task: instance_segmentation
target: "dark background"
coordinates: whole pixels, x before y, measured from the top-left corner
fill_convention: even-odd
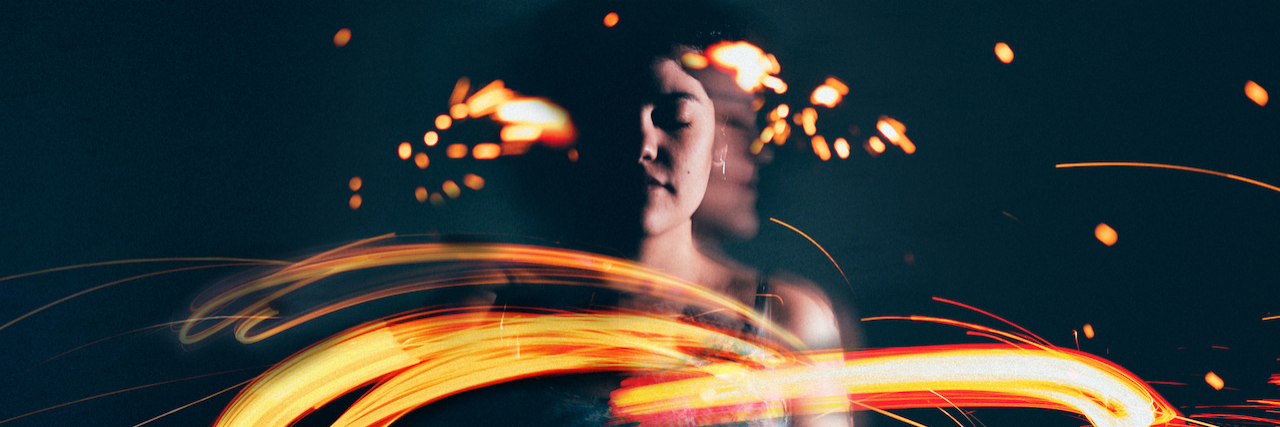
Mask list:
[[[1057,162],[1134,161],[1194,166],[1280,184],[1280,124],[1274,106],[1258,107],[1242,93],[1248,79],[1280,94],[1280,5],[1270,1],[1228,3],[852,2],[748,2],[768,22],[774,37],[762,46],[778,56],[791,91],[779,99],[797,108],[827,75],[851,86],[842,106],[820,110],[819,130],[831,140],[857,125],[866,137],[882,113],[902,121],[920,151],[909,156],[895,150],[874,158],[857,149],[849,159],[821,162],[793,137],[761,175],[761,235],[729,249],[749,264],[799,273],[825,285],[846,316],[933,315],[997,325],[979,315],[929,300],[933,295],[971,304],[1016,322],[1060,346],[1074,348],[1073,332],[1089,322],[1099,334],[1079,347],[1111,359],[1147,380],[1187,384],[1155,386],[1177,406],[1227,404],[1278,396],[1267,376],[1280,371],[1280,321],[1259,320],[1280,313],[1279,193],[1225,178],[1179,171],[1128,168],[1054,169]],[[460,76],[481,84],[503,76],[497,53],[511,24],[541,8],[538,2],[299,3],[11,2],[0,8],[0,276],[76,264],[125,259],[214,256],[283,259],[382,233],[520,233],[524,219],[509,201],[513,186],[499,171],[502,162],[446,161],[438,145],[424,171],[395,155],[400,141],[420,142]],[[243,371],[123,393],[14,420],[11,425],[133,425],[244,380],[323,333],[300,332],[279,345],[241,346],[225,335],[195,348],[181,348],[167,328],[129,335],[35,366],[60,353],[102,338],[181,318],[195,293],[232,270],[208,271],[132,282],[74,299],[0,330],[0,421],[73,400],[160,381],[250,367]],[[189,263],[86,268],[0,282],[0,323],[63,297],[114,280]],[[971,342],[960,330],[909,322],[872,322],[863,325],[869,347]],[[433,188],[470,170],[489,178],[487,187],[435,208],[412,198],[417,185]],[[231,395],[224,394],[152,425],[206,424]],[[849,276],[853,294],[818,248],[768,218],[789,222],[822,243]],[[497,136],[481,122],[466,122],[445,133],[445,143]],[[1091,232],[1102,221],[1119,231],[1119,243],[1104,247]],[[363,177],[361,209],[347,207],[351,176]],[[1017,57],[1004,65],[991,52],[997,42],[1010,43]],[[351,44],[337,49],[331,39],[340,27],[353,30]],[[1202,379],[1211,370],[1229,387],[1215,392]]]

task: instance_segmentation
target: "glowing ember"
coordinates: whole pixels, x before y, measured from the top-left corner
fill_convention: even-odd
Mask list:
[[[607,27],[612,27],[616,25],[619,21],[619,14],[611,12],[605,16],[603,20],[603,24]]]
[[[775,110],[779,118],[784,118],[788,116],[790,111],[788,104],[780,104]]]
[[[1084,324],[1083,329],[1084,333],[1087,339],[1091,339],[1094,338],[1095,334],[1093,327],[1089,324]]]
[[[766,142],[760,139],[755,139],[749,147],[749,152],[754,155],[758,155],[762,151],[764,146]]]
[[[468,173],[464,176],[463,180],[463,184],[467,187],[477,191],[482,189],[485,184],[485,180],[481,177],[477,175]]]
[[[469,115],[473,118],[477,118],[490,114],[499,106],[515,97],[515,92],[505,88],[503,80],[495,80],[478,91],[466,100],[469,110]]]
[[[1223,380],[1219,376],[1212,372],[1208,372],[1205,376],[1205,380],[1207,384],[1214,388],[1215,390],[1219,390],[1223,389],[1225,385]]]
[[[560,148],[572,143],[575,136],[575,132],[566,112],[563,108],[547,100],[539,98],[517,98],[504,102],[496,108],[496,119],[510,126],[521,126],[504,131],[511,140],[504,139],[504,141],[517,141],[535,134],[534,138],[540,140],[549,147]]]
[[[442,193],[433,193],[428,197],[433,206],[438,207],[443,206],[445,202]]]
[[[415,197],[418,202],[422,203],[427,201],[429,195],[427,190],[423,187],[420,186],[415,189]]]
[[[835,151],[838,157],[842,159],[847,159],[850,154],[850,146],[848,142],[843,138],[837,138],[833,143]]]
[[[450,109],[450,116],[454,119],[462,119],[468,116],[469,111],[467,104],[460,103],[453,105]]]
[[[575,149],[569,149],[567,152],[567,156],[570,161],[572,162],[576,162],[579,158],[579,154],[577,150]]]
[[[469,150],[465,144],[457,143],[449,145],[446,149],[446,157],[453,159],[465,158]]]
[[[1118,239],[1118,233],[1111,227],[1104,223],[1099,223],[1095,229],[1095,236],[1099,241],[1108,246],[1114,245]]]
[[[440,130],[446,130],[450,128],[452,124],[452,118],[448,115],[442,114],[437,116],[434,122],[435,126]]]
[[[541,128],[536,125],[509,125],[502,128],[500,132],[500,139],[505,142],[529,142],[536,141],[541,134]]]
[[[829,77],[824,81],[824,85],[834,88],[841,96],[847,95],[849,90],[847,85],[842,82],[834,77]]]
[[[811,141],[814,152],[821,160],[826,161],[831,158],[831,153],[830,148],[824,137],[817,135],[812,137]]]
[[[351,191],[358,191],[362,186],[362,179],[358,176],[354,176],[349,181],[349,187]]]
[[[832,108],[841,101],[841,96],[835,88],[825,85],[819,85],[813,92],[810,99],[812,104],[821,105]]]
[[[681,62],[684,67],[698,70],[706,68],[709,64],[707,59],[705,56],[695,53],[689,52],[691,53],[686,53],[681,56]]]
[[[877,136],[871,136],[868,140],[866,145],[869,150],[875,154],[879,154],[885,152],[886,146],[881,139]]]
[[[483,160],[496,158],[500,156],[502,152],[501,146],[494,143],[481,143],[472,148],[472,154],[474,158]]]
[[[876,126],[877,130],[891,143],[899,147],[907,154],[911,154],[915,152],[916,148],[914,144],[905,134],[905,125],[895,119],[885,116],[880,116]]]
[[[1268,101],[1268,93],[1263,87],[1252,81],[1248,81],[1245,86],[1245,93],[1247,97],[1260,106],[1265,106]]]
[[[335,34],[333,38],[333,42],[335,46],[340,48],[345,46],[349,42],[351,38],[351,31],[346,28],[342,28]]]
[[[763,82],[764,86],[774,90],[775,93],[780,94],[785,94],[788,89],[787,84],[779,78],[772,76],[766,76]]]
[[[413,152],[411,144],[407,142],[402,142],[398,147],[398,155],[402,160],[406,160],[411,157]]]
[[[766,55],[759,47],[743,41],[736,42],[722,42],[708,48],[705,53],[713,65],[734,75],[735,82],[746,92],[753,93],[767,84],[766,80],[770,80],[768,87],[777,91],[782,81],[776,78],[768,79],[769,75],[778,73],[780,69],[775,59]]]
[[[1006,64],[1011,63],[1015,55],[1009,45],[1003,42],[1001,42],[996,45],[994,50],[996,55],[1001,62]]]
[[[464,101],[470,88],[470,80],[466,77],[461,77],[456,83],[449,99],[449,105],[455,105]]]
[[[806,107],[801,113],[799,119],[806,135],[812,136],[816,134],[816,123],[817,115],[816,110],[810,107]]]
[[[442,185],[442,190],[450,199],[455,199],[460,196],[460,188],[454,181],[450,180],[446,180]]]
[[[419,152],[414,157],[415,164],[421,169],[427,168],[429,164],[429,160],[428,156],[424,153]]]
[[[355,210],[359,208],[362,204],[362,198],[359,194],[355,194],[350,197],[349,201],[349,205],[350,209]]]
[[[423,137],[424,143],[428,146],[435,146],[439,141],[439,134],[435,131],[429,131],[424,134],[424,139]]]

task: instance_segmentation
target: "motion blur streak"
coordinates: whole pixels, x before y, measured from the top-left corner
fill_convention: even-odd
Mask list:
[[[1213,175],[1248,183],[1274,191],[1280,192],[1280,187],[1272,185],[1255,180],[1235,175],[1203,169],[1183,166],[1153,163],[1127,162],[1084,162],[1080,163],[1065,163],[1054,165],[1058,169],[1069,168],[1094,167],[1141,167],[1180,170]]]
[[[188,344],[200,341],[234,324],[237,339],[245,343],[256,342],[323,315],[374,300],[414,292],[451,287],[508,284],[513,276],[552,285],[599,287],[640,294],[660,296],[673,302],[713,309],[724,308],[729,313],[763,326],[771,336],[794,348],[805,348],[800,340],[737,301],[689,282],[653,271],[629,261],[583,252],[526,245],[492,244],[394,243],[392,234],[359,241],[287,265],[254,272],[225,288],[201,297],[193,304],[192,313],[179,332],[179,340]],[[263,316],[274,316],[269,305],[290,293],[343,273],[405,265],[422,266],[427,273],[412,280],[367,289],[292,316],[287,316],[272,324],[264,324]],[[222,319],[212,325],[201,325],[211,316],[260,316],[250,320]],[[439,193],[430,196],[434,204]]]
[[[770,55],[766,55],[762,49],[745,41],[731,42],[726,41],[711,46],[705,51],[705,56],[710,59],[713,65],[732,74],[737,85],[746,92],[753,93],[759,90],[763,86],[769,87],[777,93],[785,92],[785,84],[779,79],[771,75],[779,73],[780,68],[775,58]]]

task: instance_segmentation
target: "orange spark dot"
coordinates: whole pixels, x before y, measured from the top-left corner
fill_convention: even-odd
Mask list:
[[[455,199],[460,196],[460,188],[454,181],[450,180],[446,180],[442,185],[442,189],[445,194],[451,199]]]
[[[429,131],[423,136],[424,143],[428,146],[432,146],[436,145],[439,141],[439,136],[437,132],[433,131]]]
[[[834,142],[834,148],[839,158],[843,159],[847,159],[850,153],[850,147],[848,142],[843,138],[837,138]]]
[[[1093,327],[1089,324],[1085,324],[1083,327],[1084,335],[1085,333],[1086,338],[1090,339],[1094,338],[1095,334]]]
[[[412,146],[407,142],[402,142],[398,147],[398,155],[402,160],[406,160],[410,158],[412,154]]]
[[[605,16],[603,22],[606,27],[612,27],[616,25],[619,21],[619,14],[612,12]]]
[[[1208,372],[1205,376],[1205,382],[1216,390],[1221,390],[1225,385],[1223,380],[1219,376],[1212,372]]]
[[[812,136],[816,134],[816,121],[817,115],[816,110],[810,107],[806,107],[801,113],[800,117],[802,126],[806,135]]]
[[[469,111],[467,104],[463,103],[459,103],[450,107],[450,116],[454,119],[462,119],[467,117]]]
[[[453,159],[457,159],[465,157],[468,153],[468,149],[466,145],[460,143],[456,143],[448,146],[446,150],[446,157]]]
[[[425,188],[420,186],[415,189],[415,198],[421,203],[427,202],[428,197],[428,192]]]
[[[1099,223],[1095,229],[1095,237],[1101,242],[1108,246],[1114,245],[1118,239],[1118,233],[1111,227],[1104,223]]]
[[[706,68],[708,64],[708,60],[705,56],[695,53],[689,52],[691,53],[686,53],[681,56],[681,62],[684,67],[692,69],[698,69],[698,70]]]
[[[773,90],[777,94],[785,94],[788,89],[788,85],[784,81],[779,78],[775,76],[766,76],[763,81],[763,85]]]
[[[755,139],[752,143],[749,148],[751,154],[756,155],[760,154],[763,149],[765,143],[766,142],[760,139]]]
[[[464,76],[457,81],[449,100],[449,105],[452,105],[460,103],[464,101],[470,88],[470,82],[468,78]]]
[[[419,152],[414,157],[415,164],[421,169],[427,168],[429,164],[429,160],[428,156],[424,153]]]
[[[579,158],[579,154],[577,150],[575,149],[569,149],[567,153],[568,158],[572,162],[576,162]]]
[[[493,159],[499,157],[501,154],[501,146],[494,143],[482,143],[475,146],[472,150],[472,154],[474,158],[483,160],[488,159]]]
[[[916,147],[912,141],[904,135],[903,135],[898,142],[898,144],[905,154],[912,154],[916,151]]]
[[[776,133],[773,127],[769,127],[764,129],[761,133],[759,140],[763,142],[770,142]]]
[[[883,136],[891,142],[896,144],[902,137],[902,133],[885,118],[883,118],[877,122],[877,128]]]
[[[872,136],[868,139],[867,144],[868,148],[876,154],[884,153],[886,146],[882,140],[877,136]]]
[[[477,191],[482,189],[485,184],[485,180],[481,177],[474,174],[469,173],[463,176],[463,184],[467,187]]]
[[[812,146],[815,153],[821,160],[826,161],[831,158],[831,151],[825,139],[820,134],[812,137]]]
[[[441,114],[435,120],[435,126],[440,130],[447,130],[452,124],[452,119],[449,115]]]
[[[1265,106],[1268,101],[1268,94],[1266,90],[1256,83],[1252,81],[1248,81],[1245,86],[1245,93],[1247,97],[1260,106]]]
[[[815,89],[811,95],[811,103],[825,106],[832,109],[841,100],[841,96],[836,88],[826,85],[820,85]]]
[[[362,197],[358,194],[353,194],[349,200],[349,207],[353,210],[358,209],[362,204]]]
[[[1015,55],[1009,45],[1003,42],[1001,42],[996,45],[994,50],[996,55],[1001,62],[1006,64],[1011,63]]]
[[[505,88],[503,80],[496,80],[482,88],[465,100],[469,109],[469,115],[473,118],[477,118],[492,113],[494,109],[503,103],[508,101],[515,97],[515,92]]]
[[[788,104],[782,104],[777,107],[776,111],[779,117],[786,118],[789,114],[790,110]]]
[[[516,124],[504,126],[500,132],[500,139],[505,142],[525,142],[536,141],[541,134],[541,129],[539,126],[530,124]]]
[[[779,70],[775,60],[771,61],[759,47],[743,41],[733,42],[725,41],[712,46],[706,50],[706,54],[717,67],[734,73],[735,82],[746,92],[755,92],[761,85],[768,85],[776,91],[781,80],[776,78],[770,79],[770,74],[776,74]]]
[[[441,193],[433,193],[428,197],[433,206],[439,207],[444,205],[444,198]]]
[[[834,88],[840,95],[847,95],[849,90],[847,85],[837,79],[833,77],[829,77],[825,80],[824,85]]]
[[[362,179],[358,176],[354,176],[349,181],[349,187],[351,191],[358,191],[362,186]]]
[[[335,46],[340,48],[345,46],[349,42],[351,38],[351,31],[346,28],[342,28],[334,35],[333,40]]]

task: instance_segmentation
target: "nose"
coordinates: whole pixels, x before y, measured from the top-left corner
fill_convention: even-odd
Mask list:
[[[659,132],[653,122],[653,117],[654,105],[646,105],[642,108],[640,117],[642,136],[642,141],[639,161],[642,163],[652,162],[656,160],[658,156],[658,146],[660,139]]]

